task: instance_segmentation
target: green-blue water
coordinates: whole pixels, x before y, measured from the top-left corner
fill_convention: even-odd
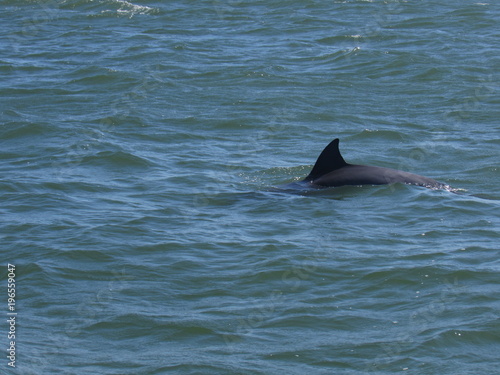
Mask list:
[[[500,150],[499,55],[500,5],[495,1],[402,1],[236,0],[194,1],[50,0],[46,1],[0,0],[0,169],[2,286],[0,290],[0,374],[395,374],[498,374],[500,341],[499,246],[500,203],[498,159]],[[345,187],[304,194],[276,191],[272,188],[305,177],[323,148],[337,136],[347,162],[393,167],[430,177],[460,189],[458,193],[404,185]],[[7,263],[16,265],[16,369],[8,366]]]

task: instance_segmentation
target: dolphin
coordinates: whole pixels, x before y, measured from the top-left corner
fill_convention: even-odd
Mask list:
[[[398,183],[421,186],[433,189],[450,189],[449,185],[437,181],[433,179],[399,170],[388,168],[373,166],[350,164],[345,161],[339,150],[339,139],[336,138],[322,151],[309,175],[299,182],[300,185],[315,188],[337,187],[347,185],[378,185]]]

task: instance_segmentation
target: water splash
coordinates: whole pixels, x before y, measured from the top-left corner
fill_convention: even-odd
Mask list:
[[[148,14],[152,14],[157,13],[158,9],[146,6],[140,5],[135,4],[125,0],[109,0],[108,2],[114,6],[117,6],[116,13],[120,16],[126,16],[130,18],[136,15]],[[108,10],[101,12],[104,13],[115,12],[110,10]]]

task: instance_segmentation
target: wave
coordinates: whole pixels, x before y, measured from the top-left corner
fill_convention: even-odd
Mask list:
[[[84,10],[94,16],[110,16],[108,15],[123,17],[123,16],[131,18],[136,15],[150,15],[159,13],[159,9],[157,8],[137,4],[124,0],[102,0],[98,1],[92,0],[70,0],[64,2],[61,7],[63,9],[77,10],[76,9]]]

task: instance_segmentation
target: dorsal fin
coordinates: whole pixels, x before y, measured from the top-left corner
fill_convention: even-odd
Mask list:
[[[335,139],[327,146],[325,148],[319,156],[312,170],[309,175],[305,179],[306,181],[310,181],[335,170],[343,167],[348,165],[345,161],[340,153],[339,148],[339,138]]]

